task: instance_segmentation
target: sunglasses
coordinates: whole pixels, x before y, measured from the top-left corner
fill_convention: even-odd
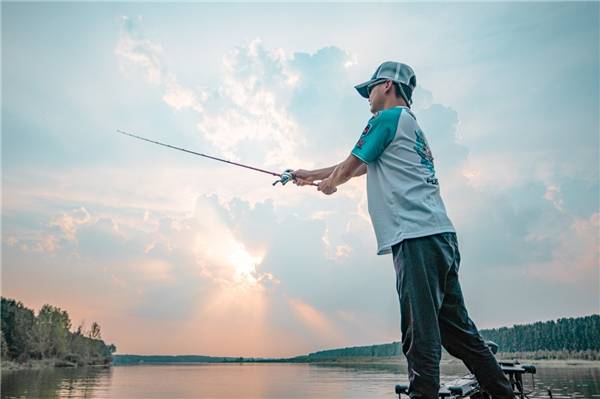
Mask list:
[[[387,79],[379,79],[368,85],[366,89],[367,91],[368,96],[370,96],[370,94],[373,88],[387,81]]]

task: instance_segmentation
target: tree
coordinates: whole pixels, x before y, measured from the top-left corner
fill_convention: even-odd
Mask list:
[[[36,353],[44,357],[60,357],[66,353],[70,342],[70,334],[71,322],[67,312],[53,306],[46,304],[40,310],[36,318],[33,330],[35,339],[35,343]]]
[[[22,303],[11,299],[1,298],[1,328],[6,344],[8,358],[13,359],[20,357],[27,357],[33,345],[32,340],[31,333],[35,318],[32,310],[25,308]]]
[[[89,331],[84,331],[84,323],[80,324],[75,331],[71,332],[71,321],[67,312],[47,304],[42,307],[36,317],[33,311],[24,307],[22,303],[11,299],[1,298],[1,305],[0,354],[3,359],[14,359],[20,361],[25,361],[31,356],[39,359],[48,358],[57,358],[81,365],[92,364],[109,364],[112,360],[112,355],[116,350],[115,345],[108,345],[100,339],[101,331],[99,324],[94,322]]]
[[[91,326],[89,334],[89,338],[94,339],[101,339],[101,332],[99,324],[97,322],[93,322]]]

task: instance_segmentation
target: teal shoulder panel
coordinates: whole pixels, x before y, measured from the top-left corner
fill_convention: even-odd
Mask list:
[[[374,115],[369,121],[367,125],[364,129],[358,141],[352,150],[352,154],[365,163],[370,163],[378,159],[386,148],[394,139],[402,110],[402,108],[390,108]]]

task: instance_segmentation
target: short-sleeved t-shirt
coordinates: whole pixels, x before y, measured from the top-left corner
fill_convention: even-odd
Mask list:
[[[352,154],[367,164],[367,182],[368,208],[377,240],[379,255],[390,253],[392,246],[406,239],[419,237],[446,232],[455,232],[453,225],[448,217],[440,193],[433,162],[433,157],[424,133],[420,128],[414,115],[409,108],[399,106],[378,112],[368,122],[353,150]]]

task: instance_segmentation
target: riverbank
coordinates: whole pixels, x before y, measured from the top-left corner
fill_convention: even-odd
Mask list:
[[[94,367],[110,367],[110,364],[98,364],[78,365],[75,363],[55,358],[49,358],[51,359],[33,360],[29,360],[24,363],[7,360],[0,361],[0,370],[2,373],[6,372],[24,370],[39,370],[57,368],[71,368]]]
[[[42,360],[30,360],[22,363],[8,360],[3,360],[0,364],[0,368],[2,372],[10,371],[23,370],[38,370],[56,367],[56,363],[60,360],[56,359],[44,359]]]

